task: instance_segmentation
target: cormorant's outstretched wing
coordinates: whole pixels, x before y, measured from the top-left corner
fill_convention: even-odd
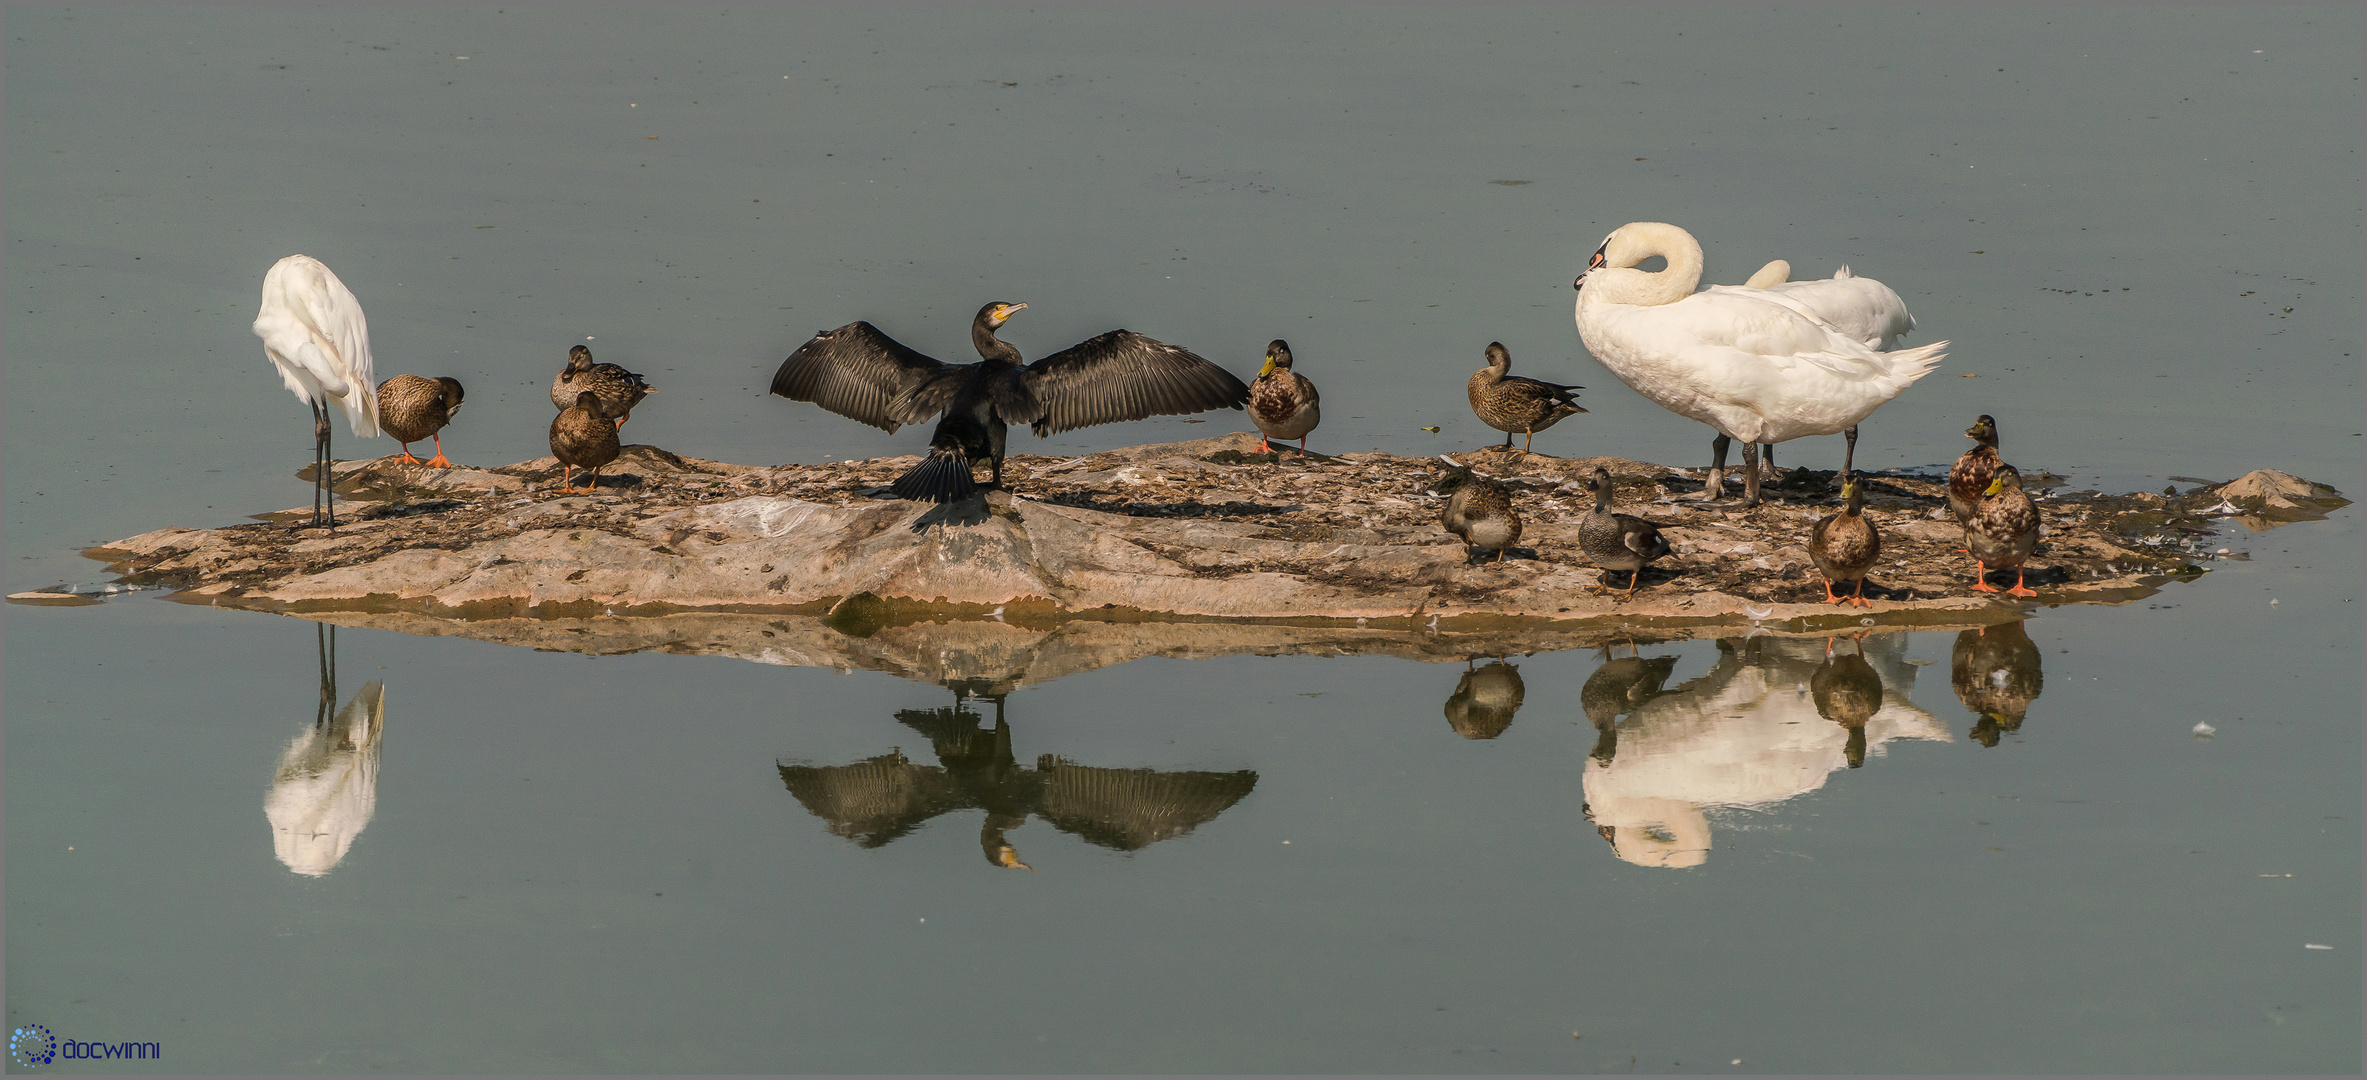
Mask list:
[[[1033,426],[1038,437],[1099,424],[1225,408],[1242,409],[1248,401],[1248,387],[1233,374],[1190,352],[1126,330],[1114,330],[1039,360],[1025,368],[1024,383],[1046,412]]]
[[[912,401],[912,392],[926,383],[945,383],[944,398],[949,399],[960,368],[931,358],[897,342],[867,322],[861,321],[817,334],[787,358],[777,371],[769,392],[794,400],[812,402],[833,412],[892,433],[902,425],[923,420],[944,407],[944,400],[935,400],[935,408],[913,415],[922,402]]]
[[[970,805],[942,767],[914,765],[899,753],[890,753],[847,765],[821,767],[776,763],[784,784],[801,805],[825,822],[831,832],[874,849],[910,832],[932,817]]]
[[[1037,814],[1057,828],[1101,846],[1129,852],[1185,833],[1215,817],[1247,795],[1256,784],[1257,773],[1247,770],[1232,772],[1191,771],[1161,772],[1152,770],[1077,766],[1049,754],[1039,758],[1037,770],[1046,780],[1036,803]]]

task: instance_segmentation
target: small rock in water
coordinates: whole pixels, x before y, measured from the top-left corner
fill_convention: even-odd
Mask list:
[[[2306,943],[2304,947],[2308,950],[2325,951],[2331,951],[2333,946],[2324,944],[2310,943]]]
[[[2196,738],[2206,739],[2212,737],[2217,729],[2206,722],[2199,722],[2191,729]]]

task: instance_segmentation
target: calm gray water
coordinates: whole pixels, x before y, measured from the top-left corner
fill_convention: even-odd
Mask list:
[[[1950,679],[1959,634],[1881,635],[1864,644],[1886,692],[1860,769],[1806,693],[1822,641],[1647,642],[1671,690],[1626,717],[1607,767],[1580,698],[1603,653],[1516,655],[1523,704],[1495,739],[1463,739],[1443,714],[1466,667],[1373,656],[1142,660],[1025,687],[996,705],[898,677],[680,655],[583,656],[354,628],[338,631],[335,699],[324,708],[317,623],[132,597],[85,609],[7,608],[7,1016],[75,1041],[157,1041],[162,1061],[47,1066],[195,1071],[996,1071],[2355,1072],[2361,1069],[2359,532],[2352,512],[2221,543],[2253,556],[2133,606],[2042,609],[2023,626],[2044,687],[2017,730],[1982,722]],[[218,525],[304,501],[308,426],[249,333],[262,271],[295,251],[331,264],[369,310],[379,374],[456,375],[470,390],[447,451],[477,465],[542,455],[549,376],[578,341],[662,387],[630,434],[680,453],[756,464],[907,452],[919,443],[759,394],[778,360],[814,331],[867,318],[914,347],[957,359],[980,302],[1029,302],[1005,335],[1032,357],[1123,325],[1249,372],[1269,338],[1286,337],[1327,401],[1316,450],[1448,451],[1490,440],[1457,389],[1494,339],[1531,375],[1586,384],[1590,414],[1538,438],[1540,451],[1700,464],[1708,433],[1634,396],[1585,356],[1570,320],[1570,280],[1610,228],[1667,219],[1703,238],[1712,281],[1737,282],[1770,257],[1817,276],[1841,263],[1895,286],[1950,360],[1864,425],[1863,467],[1943,463],[1973,414],[1998,415],[2008,458],[2115,491],[2269,467],[2360,490],[2360,16],[2355,9],[1832,10],[549,10],[10,9],[7,26],[6,588],[103,580],[79,548],[165,525]],[[1223,416],[1080,430],[1041,448],[1055,454],[1228,431]],[[1168,793],[1165,832],[1090,827],[1078,808],[1129,784]],[[846,794],[891,767],[935,801],[863,818]],[[1786,464],[1836,465],[1839,439],[1787,444]],[[348,703],[376,749],[334,746]],[[340,430],[341,456],[391,452]]]

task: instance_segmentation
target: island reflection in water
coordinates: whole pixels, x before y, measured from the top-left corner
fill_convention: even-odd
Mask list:
[[[320,659],[319,699],[314,720],[282,753],[263,808],[272,829],[275,856],[294,873],[316,877],[325,875],[341,861],[374,815],[384,712],[384,684],[378,680],[366,683],[346,705],[332,714],[336,700],[335,626],[315,627]]]
[[[1759,636],[1718,640],[1718,659],[1708,673],[1666,690],[1656,689],[1673,667],[1675,657],[1607,661],[1581,695],[1589,717],[1603,733],[1584,768],[1584,813],[1622,860],[1642,866],[1678,868],[1703,865],[1713,845],[1708,811],[1722,809],[1762,810],[1822,786],[1829,773],[1861,763],[1866,753],[1894,739],[1953,741],[1946,726],[1910,700],[1915,669],[1904,661],[1905,634],[1858,639],[1836,651],[1827,639]]]
[[[1003,694],[987,695],[996,712],[990,729],[959,687],[952,708],[897,711],[896,720],[929,740],[939,765],[917,765],[898,749],[851,764],[831,766],[776,762],[788,793],[836,834],[873,849],[908,835],[933,818],[960,810],[984,810],[979,844],[988,863],[998,867],[1030,870],[1006,835],[1036,815],[1056,829],[1100,846],[1127,853],[1189,833],[1243,799],[1256,784],[1256,772],[1175,771],[1085,766],[1051,754],[1040,755],[1032,769],[1015,761]]]

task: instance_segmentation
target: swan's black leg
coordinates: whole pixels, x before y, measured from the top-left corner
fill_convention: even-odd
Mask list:
[[[1721,432],[1713,441],[1713,463],[1709,471],[1703,491],[1698,497],[1704,501],[1715,501],[1722,497],[1722,487],[1726,458],[1731,442],[1730,438]]]
[[[1844,487],[1851,480],[1854,453],[1854,447],[1858,437],[1858,427],[1853,425],[1845,431],[1846,448],[1844,464],[1840,477],[1840,482]]]
[[[1746,509],[1760,504],[1759,491],[1761,477],[1759,471],[1759,444],[1745,440],[1743,444],[1743,466],[1745,489],[1741,507]]]

